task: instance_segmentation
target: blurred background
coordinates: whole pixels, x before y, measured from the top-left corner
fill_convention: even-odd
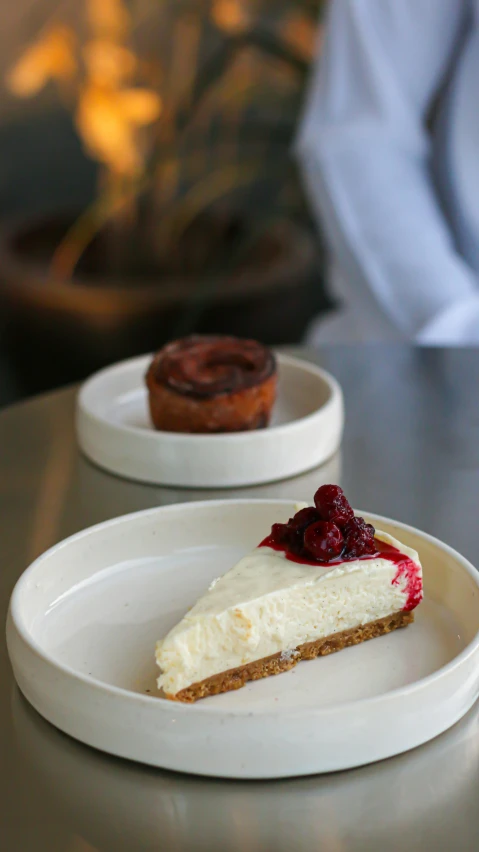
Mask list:
[[[2,0],[0,34],[0,404],[78,380],[112,361],[156,349],[169,339],[195,331],[248,335],[272,344],[299,343],[311,316],[329,307],[324,285],[322,240],[310,218],[291,151],[311,59],[321,47],[322,0],[55,0]]]

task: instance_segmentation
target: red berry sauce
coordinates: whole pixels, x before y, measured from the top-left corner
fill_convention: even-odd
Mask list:
[[[423,599],[423,585],[421,571],[418,565],[411,559],[391,545],[376,539],[380,547],[380,552],[382,557],[387,559],[397,565],[397,572],[393,580],[393,585],[399,585],[406,578],[405,590],[407,594],[407,600],[403,610],[410,611],[416,608]]]

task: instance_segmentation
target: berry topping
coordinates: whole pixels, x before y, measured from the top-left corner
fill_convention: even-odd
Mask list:
[[[304,532],[310,524],[315,522],[320,518],[315,508],[309,507],[299,511],[289,520],[287,524],[274,524],[272,528],[271,535],[272,540],[277,544],[283,544],[290,550],[299,555],[304,551]]]
[[[323,485],[317,491],[314,498],[315,504],[321,519],[325,521],[332,521],[342,529],[347,522],[353,518],[354,514],[353,510],[345,496],[343,491],[338,485]]]
[[[299,511],[288,521],[287,528],[287,545],[292,552],[300,556],[305,555],[304,546],[304,534],[309,525],[319,520],[319,516],[315,508],[309,507]]]
[[[278,544],[286,544],[288,539],[288,529],[286,524],[279,523],[275,523],[272,527],[271,532],[271,537],[272,541]]]
[[[344,544],[344,540],[342,532],[335,523],[328,521],[318,521],[307,528],[304,535],[304,545],[309,554],[319,561],[328,561],[339,556],[341,554]]]
[[[346,548],[346,554],[348,558],[356,558],[361,556],[370,555],[378,551],[374,538],[375,530],[371,524],[367,524],[362,517],[354,517],[344,526],[343,531]]]
[[[320,519],[320,517],[316,509],[312,507],[308,507],[298,511],[288,522],[288,527],[291,529],[304,531],[310,524],[314,523]]]
[[[270,536],[261,544],[285,551],[291,559],[301,562],[320,562],[324,563],[339,559],[347,561],[363,557],[369,557],[378,553],[378,544],[375,539],[375,531],[373,526],[360,517],[356,517],[341,488],[336,485],[324,485],[319,488],[314,499],[316,508],[310,507],[299,510],[286,524],[277,523],[273,525]]]

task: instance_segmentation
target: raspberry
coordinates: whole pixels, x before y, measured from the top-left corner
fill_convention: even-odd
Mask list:
[[[344,541],[342,533],[338,526],[332,522],[324,521],[319,521],[307,527],[304,537],[304,545],[307,551],[317,560],[326,562],[340,555],[344,545]]]
[[[303,531],[311,524],[319,520],[319,515],[316,509],[312,507],[308,507],[298,511],[288,522],[288,527],[293,530]]]
[[[290,528],[288,524],[287,529],[287,536],[285,542],[287,550],[299,556],[304,556],[304,530],[300,528],[298,529]]]
[[[272,527],[271,532],[271,538],[274,543],[281,546],[297,555],[302,555],[303,551],[304,530],[300,527],[295,529],[288,524],[275,523]]]
[[[283,533],[282,543],[286,545],[287,549],[299,556],[304,555],[304,532],[311,523],[316,522],[319,518],[317,511],[313,507],[308,507],[297,512],[288,522]]]
[[[343,490],[338,485],[324,485],[319,488],[315,494],[314,501],[317,509],[322,520],[333,522],[342,529],[354,516],[354,512],[344,494]]]
[[[345,525],[343,530],[346,548],[346,554],[348,558],[357,558],[361,556],[370,555],[377,551],[376,544],[374,538],[375,530],[373,526],[365,522],[363,518],[359,517],[354,517]]]
[[[272,525],[271,533],[271,537],[274,542],[278,544],[286,543],[288,534],[287,524],[276,523]]]

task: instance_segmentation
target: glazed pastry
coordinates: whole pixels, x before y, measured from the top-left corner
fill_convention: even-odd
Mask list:
[[[156,429],[174,432],[207,433],[236,432],[263,428],[268,425],[276,395],[277,373],[275,357],[269,349],[258,342],[226,336],[206,336],[194,335],[168,344],[156,353],[146,373],[151,418]]]

